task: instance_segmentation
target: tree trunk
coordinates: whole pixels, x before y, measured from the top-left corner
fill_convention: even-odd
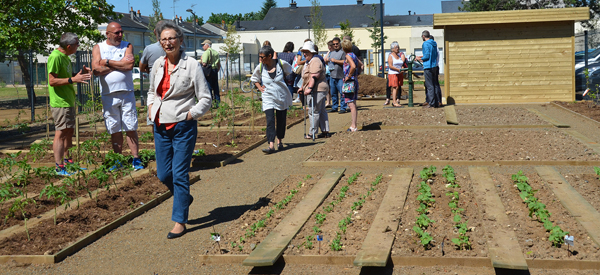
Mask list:
[[[17,59],[23,75],[23,80],[25,83],[27,91],[28,101],[27,105],[30,105],[32,100],[32,95],[33,97],[34,106],[36,103],[36,96],[32,85],[31,84],[31,75],[29,71],[29,64],[28,57],[25,52],[21,51],[20,50],[18,56],[17,54]]]

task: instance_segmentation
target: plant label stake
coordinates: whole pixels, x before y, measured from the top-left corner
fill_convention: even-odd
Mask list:
[[[574,236],[564,235],[565,244],[567,244],[567,248],[568,256],[570,256],[572,254],[570,250],[570,246],[574,246]]]
[[[220,239],[220,234],[216,232],[213,224],[213,228],[212,226],[214,232],[210,233],[211,235],[211,239],[216,242],[217,245],[220,253],[221,254],[223,253],[220,247],[220,243],[219,245]]]
[[[320,255],[320,244],[323,240],[323,236],[321,235],[316,235],[316,238],[319,243],[319,248],[318,252]]]

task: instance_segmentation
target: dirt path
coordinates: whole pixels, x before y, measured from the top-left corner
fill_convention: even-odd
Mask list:
[[[254,269],[237,264],[231,265],[200,265],[198,257],[213,245],[209,235],[214,225],[217,232],[225,232],[231,221],[237,218],[290,174],[311,174],[322,173],[326,168],[302,167],[302,162],[323,145],[322,141],[313,142],[302,138],[305,126],[301,123],[288,130],[284,142],[286,146],[285,151],[266,156],[260,151],[267,146],[263,145],[241,157],[238,161],[225,167],[198,171],[193,172],[200,174],[201,180],[190,188],[195,200],[190,209],[189,233],[179,239],[167,240],[166,235],[173,225],[170,219],[172,199],[168,200],[145,214],[124,225],[60,263],[44,266],[10,264],[2,268],[4,274],[207,274],[235,274],[262,273],[301,274],[419,274],[447,273],[452,274],[493,274],[493,268],[438,267],[426,268],[397,266],[380,269],[362,269],[351,266],[289,265],[280,265],[271,270]],[[568,115],[563,111],[553,107],[532,106],[550,116],[561,120],[588,137],[600,140],[600,129]],[[335,113],[330,115],[330,123],[333,132],[345,130],[350,122],[350,113],[340,115]],[[352,167],[347,170],[346,174],[358,171],[365,173],[391,173],[394,168],[370,168]],[[377,109],[382,107],[383,101],[359,101],[359,107]],[[572,273],[567,270],[558,272],[539,270],[530,270],[532,274],[559,274]],[[578,174],[582,168],[561,167],[560,172],[571,171]],[[513,171],[520,167],[498,167],[493,170],[509,169]],[[574,272],[578,274],[593,274],[594,272]],[[421,98],[414,101],[422,102]]]

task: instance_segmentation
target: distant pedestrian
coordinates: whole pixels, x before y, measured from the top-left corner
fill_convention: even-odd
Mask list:
[[[389,87],[391,88],[392,96],[392,106],[397,107],[403,107],[400,105],[399,98],[401,94],[401,87],[403,83],[404,73],[399,70],[401,70],[406,59],[403,53],[399,51],[399,43],[395,41],[390,44],[391,52],[388,58],[388,68],[389,66],[388,77]],[[385,105],[389,105],[389,99],[386,99]]]
[[[213,107],[218,108],[220,101],[220,93],[218,81],[218,74],[221,67],[220,59],[219,54],[216,50],[212,49],[212,41],[207,39],[202,43],[203,45],[204,52],[202,56],[202,66],[211,68],[211,72],[207,79],[208,84],[212,94]]]
[[[352,52],[354,53],[358,60],[362,60],[361,52],[359,48],[353,43],[352,44]],[[358,69],[358,74],[361,74],[364,70],[364,65],[360,65],[362,66],[356,69]],[[348,36],[344,36],[343,40],[348,40],[352,42],[352,37],[347,35]]]
[[[329,85],[331,78],[331,71],[333,70],[333,66],[331,62],[328,62],[330,53],[334,50],[333,45],[333,41],[331,40],[327,42],[328,50],[327,54],[324,57],[325,62],[326,66],[326,80],[328,84]],[[327,93],[327,99],[326,108],[330,108],[331,107],[332,101],[331,93]]]
[[[106,41],[95,45],[92,52],[93,58],[93,73],[100,78],[105,125],[109,134],[111,135],[111,141],[114,152],[122,154],[123,138],[122,130],[126,131],[127,142],[133,156],[133,169],[138,170],[144,168],[138,154],[139,146],[139,141],[137,132],[138,126],[136,103],[133,84],[132,71],[134,64],[133,47],[129,42],[123,41],[123,31],[121,25],[116,22],[110,22],[106,29]]]
[[[268,46],[272,48],[271,42],[268,40],[266,40],[264,41],[262,46]],[[274,51],[273,55],[273,59],[277,59],[277,52]]]
[[[263,46],[259,52],[259,58],[261,62],[255,69],[252,75],[251,80],[262,94],[262,110],[265,112],[267,121],[266,134],[269,147],[263,150],[264,153],[270,154],[275,152],[275,139],[277,136],[277,150],[284,150],[283,138],[285,137],[287,109],[292,105],[292,97],[284,80],[285,76],[291,74],[292,70],[292,66],[288,63],[280,59],[273,59],[274,50],[269,46]]]
[[[309,41],[304,43],[302,51],[307,63],[302,71],[303,85],[298,91],[307,97],[307,101],[306,104],[309,109],[309,119],[311,124],[309,132],[305,139],[312,139],[312,136],[317,134],[319,127],[322,133],[318,137],[329,137],[329,121],[325,106],[326,96],[329,92],[329,87],[326,81],[325,72],[327,69],[323,62],[317,57],[317,51],[313,42]]]
[[[69,154],[68,149],[72,147],[72,138],[75,126],[75,108],[76,92],[73,83],[85,83],[91,79],[90,70],[84,65],[82,70],[77,73],[73,73],[71,61],[68,56],[73,54],[77,51],[79,44],[78,35],[68,32],[61,36],[58,49],[56,49],[49,55],[47,64],[48,72],[48,85],[51,110],[55,125],[55,136],[53,142],[54,157],[56,165],[56,173],[61,176],[70,176],[71,174],[65,170],[65,163],[74,163]]]
[[[346,113],[347,109],[347,103],[342,100],[342,87],[344,76],[343,66],[346,59],[346,55],[345,51],[341,47],[341,41],[338,37],[334,37],[332,45],[334,49],[330,52],[329,57],[327,61],[332,63],[333,70],[331,70],[331,77],[329,85],[332,98],[332,107],[330,112],[338,112],[338,106],[340,114]]]
[[[283,50],[279,55],[279,58],[284,61],[285,61],[289,64],[293,64],[296,57],[296,55],[294,52],[294,43],[292,42],[287,42]],[[294,82],[297,75],[293,72],[284,78],[289,91],[293,98],[294,93],[296,93],[296,88],[294,88]]]
[[[352,44],[350,40],[344,40],[342,43],[342,47],[345,53],[346,58],[343,63],[343,70],[344,74],[342,92],[343,99],[350,109],[351,115],[351,127],[346,131],[353,132],[357,131],[357,107],[356,102],[359,89],[358,78],[358,72],[356,68],[362,65],[361,63],[352,51]]]
[[[140,59],[139,64],[140,72],[150,74],[153,65],[156,60],[160,57],[165,56],[165,53],[160,43],[160,37],[157,31],[162,25],[166,21],[160,21],[155,24],[154,34],[158,41],[145,47],[143,51],[142,56]],[[152,121],[147,117],[147,125],[153,125]]]
[[[173,195],[172,219],[175,223],[174,227],[167,235],[168,239],[181,237],[187,232],[186,225],[188,221],[189,207],[193,201],[189,187],[189,177],[190,165],[197,138],[197,120],[209,110],[211,106],[210,92],[203,71],[195,59],[186,55],[181,47],[184,39],[182,30],[172,22],[167,21],[157,29],[162,47],[166,55],[155,60],[151,74],[151,81],[148,96],[148,103],[149,117],[154,123],[154,129],[157,170],[157,175],[160,181],[167,186]]]
[[[442,107],[441,96],[441,89],[439,83],[439,70],[437,62],[438,56],[437,43],[433,40],[431,38],[430,32],[426,30],[422,32],[422,38],[424,42],[422,46],[423,52],[423,56],[418,56],[415,58],[423,63],[425,80],[425,84],[427,92],[427,104],[423,107],[425,108]]]

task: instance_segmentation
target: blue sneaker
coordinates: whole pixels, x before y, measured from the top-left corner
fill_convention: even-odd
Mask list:
[[[138,171],[139,170],[144,169],[144,165],[143,167],[141,159],[137,158],[134,158],[132,163],[134,170],[134,171]]]
[[[55,168],[56,175],[61,176],[69,177],[70,176],[74,174],[72,173],[67,172],[65,167],[63,165],[62,167],[58,166],[57,166],[56,170]]]
[[[123,168],[123,166],[118,160],[115,165],[112,166],[109,170],[109,171],[113,171]]]

